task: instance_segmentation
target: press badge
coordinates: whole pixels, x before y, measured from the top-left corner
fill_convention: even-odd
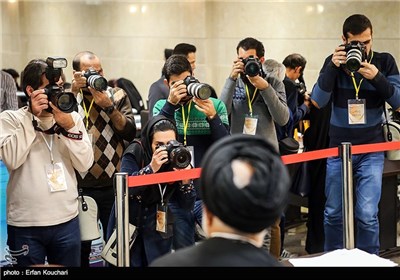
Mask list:
[[[157,207],[156,220],[156,230],[160,232],[166,233],[167,218],[166,215],[167,209],[167,205],[159,205],[158,203]]]
[[[47,181],[50,191],[51,192],[63,191],[67,190],[67,187],[66,180],[62,163],[58,162],[60,163],[50,164],[46,165],[46,169]]]
[[[365,124],[366,122],[365,114],[366,112],[366,100],[364,99],[352,99],[348,100],[348,116],[349,124]]]
[[[249,114],[245,116],[245,118],[243,130],[243,134],[255,135],[256,133],[258,119],[257,116],[249,115]]]

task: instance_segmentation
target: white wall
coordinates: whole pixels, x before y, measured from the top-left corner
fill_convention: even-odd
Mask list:
[[[1,1],[1,31],[2,35],[0,63],[0,68],[14,68],[20,72],[30,59],[56,55],[67,57],[69,65],[65,72],[68,80],[72,78],[72,59],[77,52],[84,50],[92,50],[101,58],[107,80],[123,76],[132,80],[146,100],[150,84],[158,78],[163,64],[163,51],[165,47],[172,48],[179,42],[193,43],[197,48],[197,65],[196,76],[200,81],[212,84],[219,94],[226,78],[230,72],[232,62],[236,55],[236,44],[245,37],[252,36],[263,42],[266,50],[266,57],[282,61],[287,54],[298,52],[305,56],[308,62],[305,72],[305,80],[310,90],[315,82],[324,59],[341,43],[341,31],[343,22],[350,14],[359,13],[367,15],[373,23],[373,50],[391,52],[400,66],[400,1],[394,1],[256,1],[139,1],[107,1],[103,0],[69,1],[17,1],[13,3]],[[138,10],[133,13],[129,11],[134,7]]]

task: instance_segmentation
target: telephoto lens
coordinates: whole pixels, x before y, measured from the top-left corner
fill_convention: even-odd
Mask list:
[[[84,77],[86,77],[87,81],[87,86],[89,86],[97,90],[98,91],[103,91],[107,90],[108,84],[107,80],[96,71],[92,69],[89,69],[88,71],[84,73]]]
[[[361,64],[366,58],[367,57],[365,45],[362,43],[357,41],[353,41],[345,45],[346,57],[346,65],[347,69],[351,72],[355,72],[359,70],[361,66]]]
[[[188,95],[204,100],[209,98],[210,97],[212,93],[212,89],[211,88],[208,84],[200,83],[196,78],[192,76],[189,76],[184,79],[184,83],[185,83],[187,87],[187,91]]]

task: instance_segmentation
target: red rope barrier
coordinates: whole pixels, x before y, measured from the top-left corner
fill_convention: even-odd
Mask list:
[[[159,183],[165,183],[174,182],[180,180],[196,179],[200,177],[201,172],[201,168],[196,168],[192,169],[188,169],[159,173],[137,176],[128,176],[128,187],[136,187]],[[289,155],[281,156],[282,160],[286,165],[296,163],[326,158],[339,155],[339,150],[337,146],[336,148],[331,148],[312,151]],[[400,141],[394,141],[392,142],[387,142],[372,144],[367,144],[351,146],[351,152],[353,155],[358,154],[394,150],[400,150]]]

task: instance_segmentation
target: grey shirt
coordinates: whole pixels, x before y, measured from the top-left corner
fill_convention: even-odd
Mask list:
[[[288,122],[290,114],[286,101],[286,96],[283,82],[273,77],[267,77],[266,79],[270,85],[265,90],[257,91],[256,95],[252,103],[253,112],[253,116],[257,116],[258,121],[257,124],[256,135],[262,135],[267,140],[273,144],[278,152],[278,142],[274,122],[280,126],[284,126]],[[229,77],[226,81],[221,94],[220,99],[225,103],[230,120],[231,133],[243,133],[243,129],[245,117],[249,112],[249,105],[244,82],[240,77],[235,81]],[[252,96],[252,91],[249,96]]]

